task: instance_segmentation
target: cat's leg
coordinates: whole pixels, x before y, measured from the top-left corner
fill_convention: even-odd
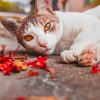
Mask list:
[[[100,62],[100,42],[97,42],[91,46],[87,47],[85,50],[84,49],[82,53],[78,58],[79,65],[80,64],[84,66],[88,66],[86,67],[91,66]]]
[[[65,50],[61,52],[61,57],[65,63],[69,63],[78,61],[78,57],[80,56],[82,52],[85,48],[87,45],[83,42],[77,42],[75,43],[71,46],[69,50]]]
[[[83,50],[85,50],[85,48],[96,42],[98,39],[99,41],[99,36],[97,33],[96,35],[94,34],[91,35],[92,31],[87,30],[89,31],[84,31],[80,32],[76,39],[75,39],[73,43],[69,49],[70,50],[65,50],[61,52],[61,56],[64,62],[68,63],[78,61],[78,57],[81,55]]]
[[[65,50],[61,52],[61,56],[64,62],[66,62],[66,63],[75,62],[78,61],[79,56],[82,54],[83,50],[85,50],[86,47],[90,46],[91,44],[95,43],[96,40],[96,37],[95,36],[92,36],[90,37],[90,36],[87,37],[85,35],[83,36],[83,34],[80,33],[80,35],[75,39],[74,43],[71,45],[71,47],[69,48],[69,50]],[[84,32],[83,32],[84,33]],[[87,32],[86,33],[87,33]],[[87,34],[86,35],[87,35]]]

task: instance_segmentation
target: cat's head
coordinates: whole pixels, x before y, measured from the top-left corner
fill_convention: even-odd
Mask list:
[[[50,4],[50,0],[33,0],[34,4],[33,9],[33,13],[21,21],[17,20],[16,20],[13,18],[5,18],[1,20],[2,24],[4,25],[6,29],[16,36],[19,43],[26,49],[31,52],[38,52],[44,54],[52,54],[54,50],[56,45],[59,41],[63,32],[62,31],[62,26],[60,21],[55,12],[52,11]]]

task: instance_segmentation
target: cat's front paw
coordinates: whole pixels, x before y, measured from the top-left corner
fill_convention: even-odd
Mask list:
[[[75,52],[71,50],[66,50],[62,52],[61,53],[61,57],[65,63],[68,63],[77,61],[77,57],[75,56]]]
[[[98,49],[91,48],[87,48],[87,49],[83,51],[83,52],[78,58],[78,60],[79,64],[84,66],[89,67],[93,65],[94,64],[98,63],[99,61],[99,54],[97,53],[99,53]]]

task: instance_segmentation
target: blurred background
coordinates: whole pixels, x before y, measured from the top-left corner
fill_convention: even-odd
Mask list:
[[[54,10],[59,10],[69,12],[67,11],[72,11],[81,12],[90,8],[94,7],[98,5],[100,5],[100,0],[52,0],[52,6]],[[32,4],[32,0],[0,0],[0,12],[7,12],[22,13],[26,13],[26,14],[31,12]]]

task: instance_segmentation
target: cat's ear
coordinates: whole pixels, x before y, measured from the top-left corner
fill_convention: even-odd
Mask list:
[[[33,0],[33,4],[32,2],[33,6],[32,10],[33,12],[31,13],[36,14],[38,13],[39,14],[47,12],[51,12],[52,14],[52,0]]]
[[[17,27],[19,27],[21,23],[21,20],[14,18],[4,17],[6,18],[2,18],[1,21],[1,22],[6,29],[12,34],[15,35],[16,34],[15,29],[16,31]]]

